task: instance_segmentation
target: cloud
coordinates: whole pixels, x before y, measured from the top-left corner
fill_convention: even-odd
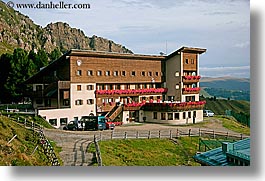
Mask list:
[[[231,15],[236,14],[236,12],[232,12],[222,11],[217,11],[215,12],[208,12],[203,14],[206,15]]]
[[[249,47],[250,43],[249,41],[245,41],[247,42],[243,42],[235,44],[234,47],[239,48],[244,48]]]
[[[200,74],[204,77],[221,77],[228,76],[232,77],[249,78],[250,76],[250,66],[237,66],[233,67],[200,67]]]

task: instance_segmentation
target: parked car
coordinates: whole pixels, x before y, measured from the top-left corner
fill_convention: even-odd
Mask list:
[[[214,113],[210,110],[204,110],[203,113],[204,116],[209,117],[213,117],[214,115]]]
[[[108,121],[105,117],[106,116],[82,116],[80,120],[84,123],[84,130],[99,130],[112,129],[112,131],[115,127],[115,124],[112,122]]]
[[[63,130],[74,130],[72,131],[78,130],[78,126],[76,121],[70,121],[68,124],[63,127]]]
[[[75,121],[70,121],[68,124],[63,127],[63,130],[74,130],[72,131],[79,130],[84,130],[84,126],[85,126],[83,122],[84,121],[78,120],[73,120]]]

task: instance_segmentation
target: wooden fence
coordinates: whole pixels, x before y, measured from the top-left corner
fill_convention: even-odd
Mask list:
[[[215,139],[221,138],[224,139],[231,139],[238,140],[246,138],[250,137],[249,136],[241,134],[237,134],[233,133],[216,131],[215,130],[197,129],[175,129],[173,130],[152,130],[132,131],[114,131],[116,130],[109,132],[100,132],[94,135],[94,138],[96,135],[98,140],[102,140],[123,139],[139,139],[143,138],[147,139],[156,138],[162,139],[160,138],[169,138],[167,139],[177,138],[185,136],[190,136],[207,137]]]
[[[96,150],[96,154],[98,165],[99,166],[103,166],[102,161],[100,149],[98,142],[102,140],[123,139],[149,139],[153,138],[164,139],[170,139],[184,137],[189,137],[196,136],[205,138],[220,139],[241,140],[249,137],[249,136],[241,134],[237,134],[233,133],[216,131],[215,130],[195,129],[187,129],[183,130],[177,129],[173,129],[175,130],[152,130],[145,131],[147,130],[137,131],[118,131],[104,132],[104,131],[94,135],[94,142]]]
[[[39,143],[43,149],[44,153],[47,157],[52,166],[60,166],[59,160],[58,159],[56,155],[52,146],[49,141],[45,136],[43,132],[43,126],[32,121],[28,121],[27,119],[22,119],[18,117],[19,118],[10,118],[10,120],[14,121],[22,125],[27,129],[29,129],[33,131],[33,136],[37,136],[35,135],[37,134],[39,141]],[[39,146],[37,145],[32,153],[33,155]],[[16,135],[8,142],[10,143],[16,136]]]
[[[101,141],[97,139],[95,134],[94,136],[94,142],[96,151],[96,155],[98,166],[102,166],[102,161],[100,149],[98,142],[99,141]]]

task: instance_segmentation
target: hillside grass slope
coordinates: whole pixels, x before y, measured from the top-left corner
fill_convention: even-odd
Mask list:
[[[207,98],[202,100],[206,100],[206,104],[204,109],[208,109],[212,110],[215,114],[220,115],[225,115],[225,111],[228,110],[232,110],[238,113],[242,112],[243,113],[250,115],[250,103],[249,101],[239,100],[233,100],[215,99],[217,100]]]
[[[38,135],[31,130],[24,128],[23,125],[19,124],[5,116],[0,116],[0,166],[46,166],[50,165],[47,158],[38,142],[39,142]],[[12,142],[8,143],[16,134],[17,136]],[[35,150],[36,146],[38,148]]]

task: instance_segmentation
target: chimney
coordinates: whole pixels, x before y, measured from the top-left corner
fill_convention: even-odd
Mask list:
[[[234,144],[232,143],[226,142],[222,142],[222,149],[223,153],[227,153],[227,152],[235,150],[234,149]]]

